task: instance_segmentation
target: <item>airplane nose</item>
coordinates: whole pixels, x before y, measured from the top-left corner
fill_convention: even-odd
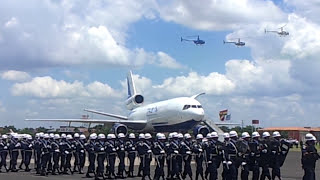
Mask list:
[[[195,111],[193,111],[193,117],[194,115],[193,119],[197,121],[199,121],[203,120],[204,116],[204,112],[203,109],[198,109]]]

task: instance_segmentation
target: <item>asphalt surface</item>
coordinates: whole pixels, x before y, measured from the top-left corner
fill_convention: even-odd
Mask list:
[[[11,172],[7,173],[0,173],[0,180],[27,180],[48,179],[52,180],[71,179],[86,179],[83,174],[65,175],[60,175],[52,176],[54,175],[49,175],[46,177],[36,175],[34,171],[29,172],[25,172],[21,171],[16,173]],[[285,180],[291,180],[302,179],[303,173],[303,169],[302,171],[300,160],[301,156],[300,152],[289,152],[285,163],[281,169],[282,179]],[[316,177],[320,178],[320,162],[318,162],[316,169]],[[153,176],[155,166],[153,165],[151,168],[152,178]],[[221,179],[221,173],[222,169],[220,166],[219,173],[219,179]],[[195,168],[194,163],[192,164],[193,172],[195,172]],[[141,179],[140,177],[136,177],[134,178],[126,178],[129,179]],[[138,166],[135,166],[135,173],[137,172]],[[165,168],[165,172],[166,174],[166,170]],[[250,172],[250,176],[251,178],[251,174]]]

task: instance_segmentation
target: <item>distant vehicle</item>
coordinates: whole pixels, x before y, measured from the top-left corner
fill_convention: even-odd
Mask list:
[[[193,37],[197,37],[197,39],[189,39],[181,37],[181,42],[184,41],[190,41],[197,45],[204,45],[205,43],[205,41],[200,39],[199,35],[195,36],[186,36],[189,38]]]
[[[289,32],[283,30],[283,29],[287,24],[279,28],[280,30],[281,31],[269,30],[265,29],[265,33],[271,32],[272,33],[276,33],[280,36],[282,37],[290,35],[289,34]]]
[[[236,45],[238,47],[240,47],[245,46],[245,42],[241,41],[240,42],[240,38],[238,38],[238,41],[223,41],[224,45],[226,43],[232,43]]]

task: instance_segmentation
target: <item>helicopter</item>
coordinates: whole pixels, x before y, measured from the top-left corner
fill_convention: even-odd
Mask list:
[[[200,45],[204,45],[205,43],[205,41],[200,39],[199,36],[199,35],[195,36],[187,36],[190,37],[197,37],[197,39],[186,39],[181,37],[181,42],[184,41],[191,41],[195,43],[193,44]]]
[[[245,42],[240,41],[240,38],[238,38],[238,41],[223,41],[224,45],[226,43],[233,43],[238,47],[240,47],[245,46]]]
[[[279,28],[281,30],[279,31],[271,31],[273,30],[269,31],[266,29],[265,28],[265,33],[270,32],[276,33],[280,36],[288,36],[289,34],[289,32],[283,30],[283,29],[287,24]]]

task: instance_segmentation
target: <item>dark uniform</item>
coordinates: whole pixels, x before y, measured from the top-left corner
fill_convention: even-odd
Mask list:
[[[42,140],[40,145],[41,149],[41,175],[43,176],[47,175],[47,168],[50,156],[51,150],[51,145],[48,138],[44,138],[46,139]]]
[[[249,144],[249,140],[247,139],[243,139],[245,140],[240,140],[238,141],[238,145],[240,152],[239,156],[241,160],[241,179],[244,180],[248,180],[249,172],[250,172],[250,168],[248,164],[249,163],[250,149]]]
[[[88,153],[89,164],[88,169],[86,175],[86,177],[91,178],[90,173],[96,173],[94,172],[95,170],[95,163],[96,155],[94,149],[96,141],[96,139],[95,141],[96,136],[90,136],[90,138],[89,142],[85,144],[85,148]]]
[[[142,149],[143,145],[145,140],[143,139],[139,139],[139,140],[136,145],[137,149],[137,151],[140,161],[139,165],[138,172],[137,176],[140,177],[142,177],[143,167],[144,159],[144,155]]]
[[[9,146],[7,142],[7,139],[1,139],[0,142],[0,155],[1,159],[0,164],[0,173],[3,166],[8,173],[9,169],[7,167],[6,162],[7,156],[9,152]]]
[[[34,155],[35,161],[36,174],[40,174],[41,168],[41,141],[44,139],[39,137],[33,142]]]
[[[181,154],[184,164],[184,170],[182,174],[182,178],[185,179],[187,175],[188,175],[191,180],[192,178],[192,171],[191,167],[192,153],[192,146],[191,137],[190,139],[186,139],[180,143],[180,151],[179,153]]]
[[[17,161],[19,154],[19,152],[21,148],[21,143],[18,139],[17,137],[14,137],[11,141],[9,149],[10,149],[10,155],[11,153],[10,158],[11,156],[10,163],[10,168],[12,172],[16,172],[18,171],[16,167],[17,165]]]
[[[60,146],[59,148],[59,143],[60,143],[58,138],[56,139],[54,139],[51,143],[51,148],[53,152],[52,154],[53,164],[52,175],[56,175],[56,172],[60,173],[59,164],[59,160],[61,155]]]
[[[95,151],[97,154],[97,163],[98,167],[97,165],[96,175],[96,179],[101,176],[104,177],[103,172],[104,174],[104,162],[106,154],[105,147],[105,139],[103,138],[101,139],[99,139],[96,143],[94,147]]]
[[[128,155],[129,163],[128,177],[134,177],[134,173],[133,175],[134,169],[134,163],[137,152],[136,154],[136,147],[135,143],[133,139],[129,139],[126,143],[125,147]]]
[[[221,148],[223,148],[221,152],[223,153],[221,153],[224,157],[224,161],[225,161],[224,165],[225,167],[224,169],[225,171],[223,175],[223,179],[230,180],[236,180],[238,177],[238,175],[239,159],[238,154],[237,141],[233,139],[229,139],[231,140],[225,142],[225,145]]]
[[[152,157],[152,143],[151,139],[146,139],[146,141],[144,142],[142,147],[140,147],[141,149],[137,151],[142,151],[142,153],[144,157],[143,160],[144,158],[143,165],[143,173],[142,180],[143,180],[147,177],[151,180],[151,176],[150,169]]]
[[[31,161],[33,149],[32,139],[30,139],[23,141],[22,146],[22,147],[24,154],[24,159],[25,171],[27,172],[31,171],[30,170],[29,166]]]
[[[315,148],[315,144],[314,140],[307,140],[306,144],[301,148],[302,152],[302,159],[301,157],[302,168],[304,169],[304,173],[303,180],[315,180],[315,172],[316,162],[320,157],[318,153],[317,154],[317,149]]]
[[[60,154],[61,159],[60,166],[60,171],[66,174],[67,173],[67,169],[65,168],[66,164],[66,158],[68,152],[69,154],[68,150],[67,152],[68,144],[65,137],[64,138],[62,135],[61,140],[59,144]]]
[[[270,143],[270,166],[272,169],[272,179],[274,180],[277,176],[280,180],[281,179],[280,166],[280,162],[281,150],[280,148],[281,144],[279,139],[275,139],[275,137]]]
[[[259,164],[262,169],[262,171],[260,176],[260,180],[265,180],[265,178],[269,178],[267,179],[271,180],[271,174],[270,176],[269,166],[270,168],[269,162],[271,158],[270,153],[271,153],[270,148],[270,142],[269,138],[266,138],[261,141],[261,154]]]
[[[85,165],[86,158],[86,154],[85,149],[86,139],[80,139],[78,145],[77,143],[76,151],[78,152],[79,156],[79,174],[83,174],[83,172],[82,172]]]
[[[199,176],[200,175],[202,179],[202,180],[206,179],[204,178],[203,169],[203,164],[202,166],[204,158],[203,151],[204,153],[203,148],[203,143],[200,141],[203,139],[200,139],[196,141],[193,145],[192,149],[195,154],[196,166],[196,180],[198,180]]]
[[[250,143],[249,141],[250,154],[248,158],[248,162],[249,168],[252,172],[252,180],[258,180],[259,178],[259,172],[260,174],[259,167],[259,163],[258,163],[260,159],[261,149],[260,143],[257,138],[256,140],[254,137]]]
[[[120,178],[124,178],[125,176],[125,151],[126,153],[125,148],[125,143],[124,138],[119,138],[115,145],[116,147],[117,153],[119,160],[118,171],[118,175]]]
[[[109,165],[107,165],[108,167],[107,172],[108,178],[114,178],[116,177],[115,172],[115,163],[117,152],[115,143],[115,139],[113,138],[110,139],[109,138],[106,144],[107,163]]]
[[[165,144],[162,139],[161,141],[159,139],[153,143],[152,150],[153,154],[155,155],[156,167],[154,175],[154,179],[157,180],[159,180],[161,176],[164,180],[165,178],[164,171],[165,153]]]

